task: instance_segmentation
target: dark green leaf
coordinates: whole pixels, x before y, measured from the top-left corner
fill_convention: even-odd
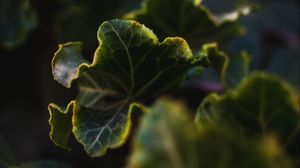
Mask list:
[[[217,44],[213,43],[209,44],[207,44],[203,45],[202,49],[197,53],[198,57],[201,57],[206,58],[206,63],[207,61],[209,65],[220,74],[221,81],[223,81],[225,77],[226,73],[225,73],[227,69],[229,60],[228,56],[223,52],[219,50]]]
[[[218,49],[217,44],[213,43],[209,44],[207,44],[203,45],[202,49],[197,53],[198,57],[202,57],[212,69],[218,73],[220,77],[220,80],[223,86],[228,89],[236,87],[243,78],[248,75],[249,69],[250,59],[248,54],[246,52],[242,52],[242,53],[236,56],[230,57],[225,53]]]
[[[49,113],[50,111],[50,116],[49,123],[51,127],[50,137],[53,142],[57,145],[69,150],[71,149],[68,143],[68,140],[72,132],[72,114],[74,107],[75,102],[71,102],[66,109],[64,109],[54,104],[50,104],[48,107]]]
[[[230,125],[233,129],[238,129],[243,139],[246,139],[250,137],[259,137],[270,133],[279,136],[280,142],[286,145],[298,134],[299,136],[300,126],[299,99],[299,91],[293,88],[284,82],[277,78],[267,74],[257,72],[243,79],[237,88],[222,95],[210,94],[201,104],[197,112],[196,122],[201,122],[206,121],[218,127],[222,124]]]
[[[266,137],[261,141],[240,141],[234,134],[238,132],[222,128],[218,128],[203,124],[196,129],[191,119],[188,115],[188,111],[182,106],[180,102],[174,102],[166,100],[160,100],[151,108],[147,112],[143,118],[135,139],[133,148],[133,152],[129,160],[128,168],[150,168],[154,167],[163,168],[214,168],[218,167],[227,168],[254,168],[252,167],[266,168],[283,167],[288,168],[292,167],[290,162],[284,155],[281,148],[273,137]]]
[[[117,18],[127,11],[137,6],[139,0],[112,0],[108,1],[90,0],[89,1],[83,0],[56,0],[58,4],[59,11],[55,13],[54,20],[54,28],[57,41],[61,42],[72,41],[82,41],[88,49],[92,49],[97,46],[97,41],[95,37],[95,33],[98,29],[99,23],[103,22],[109,19]]]
[[[156,32],[160,38],[164,38],[170,36],[180,36],[185,38],[193,48],[197,49],[204,43],[213,41],[217,40],[218,41],[228,38],[237,34],[241,33],[242,30],[240,25],[236,21],[243,15],[248,15],[252,9],[249,7],[242,8],[235,11],[231,12],[218,16],[211,14],[201,3],[201,1],[193,0],[144,0],[141,9],[132,12],[128,14],[125,18],[133,19],[138,21],[148,26]]]
[[[29,0],[1,0],[0,3],[0,45],[5,47],[6,48],[10,49],[18,46],[22,44],[26,39],[28,32],[35,28],[36,26],[36,17],[34,11],[31,9]]]
[[[243,52],[237,56],[231,57],[229,59],[228,64],[225,70],[224,70],[225,72],[223,74],[223,85],[227,88],[232,88],[236,87],[245,76],[247,76],[248,72],[249,72],[250,58],[248,54],[244,52]]]
[[[111,20],[103,23],[100,27],[98,33],[99,46],[95,53],[94,59],[92,64],[88,64],[83,58],[81,54],[81,43],[69,43],[61,45],[58,51],[56,52],[52,62],[53,74],[55,79],[64,86],[69,87],[75,82],[78,84],[79,92],[78,100],[69,104],[69,107],[73,106],[72,129],[77,140],[85,146],[85,150],[92,156],[102,156],[108,148],[113,148],[122,144],[125,140],[128,134],[130,127],[130,110],[128,110],[132,102],[142,102],[177,86],[183,79],[189,67],[205,65],[204,58],[199,56],[194,57],[187,43],[182,38],[166,38],[163,42],[159,42],[156,36],[151,30],[140,24],[134,21],[118,20]],[[61,135],[60,131],[56,129],[60,123],[53,120],[49,122],[52,128],[51,134],[59,137],[51,138],[58,144],[67,148],[66,141],[66,134]],[[55,115],[65,118],[65,120],[70,120],[59,107],[53,110],[49,109],[53,116],[56,111],[60,111],[60,115]],[[69,128],[62,132],[69,132]],[[52,108],[57,105],[51,105]]]

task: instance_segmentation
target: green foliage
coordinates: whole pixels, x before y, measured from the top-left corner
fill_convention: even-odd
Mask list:
[[[145,0],[141,9],[132,12],[124,17],[135,20],[109,20],[102,23],[99,28],[97,34],[99,45],[95,52],[92,64],[82,54],[82,44],[78,42],[72,42],[61,44],[52,61],[52,72],[55,80],[67,88],[77,87],[79,91],[77,98],[64,107],[53,104],[48,105],[50,116],[49,123],[51,127],[50,138],[57,145],[70,150],[69,139],[72,134],[90,156],[97,157],[104,155],[108,149],[121,146],[126,140],[131,130],[131,115],[137,111],[146,111],[138,128],[134,141],[133,151],[127,166],[131,168],[171,167],[178,168],[184,167],[193,168],[203,167],[208,168],[220,167],[225,168],[250,168],[254,167],[265,168],[279,167],[290,168],[295,167],[294,160],[298,152],[292,149],[300,132],[299,91],[274,76],[258,72],[248,75],[250,59],[246,52],[234,57],[229,57],[223,52],[219,50],[216,43],[203,44],[209,41],[216,41],[220,42],[240,33],[241,28],[237,21],[242,15],[248,15],[251,11],[251,7],[246,7],[221,16],[216,16],[210,13],[199,1],[185,0]],[[144,104],[168,91],[176,89],[187,77],[193,78],[201,74],[205,66],[210,66],[219,73],[222,85],[226,88],[226,92],[220,95],[213,93],[206,97],[199,107],[195,118],[196,124],[190,117],[189,112],[181,103],[162,99],[149,109]],[[191,44],[192,50],[183,38],[170,36],[182,36]],[[148,28],[139,22],[147,25],[157,33],[158,37]]]
[[[220,50],[219,49],[216,43],[210,43],[212,44],[207,44],[203,45],[202,49],[196,54],[198,57],[202,57],[206,59],[207,64],[219,74],[221,83],[226,89],[230,89],[236,87],[243,78],[248,74],[249,70],[250,60],[250,56],[245,52],[243,52],[236,56],[232,57],[230,57],[225,53]],[[196,74],[192,74],[193,77]]]
[[[94,157],[103,155],[108,148],[114,148],[124,143],[130,129],[130,119],[131,111],[143,105],[131,103],[136,102],[141,103],[155,97],[168,90],[176,87],[184,78],[187,70],[192,67],[206,65],[205,56],[197,56],[194,57],[187,43],[181,38],[166,38],[163,42],[159,42],[155,34],[149,29],[135,21],[117,20],[103,22],[98,31],[98,39],[100,44],[95,53],[93,63],[89,64],[81,55],[81,44],[76,42],[61,45],[58,51],[56,52],[52,62],[52,70],[55,80],[67,87],[71,87],[73,83],[77,83],[79,90],[79,94],[77,100],[71,102],[66,110],[53,104],[49,104],[51,130],[50,137],[57,145],[62,146],[68,149],[67,140],[72,129],[73,134],[80,143],[83,144],[87,153]]]
[[[25,163],[23,163],[19,165],[18,166],[14,155],[10,148],[9,144],[4,140],[0,134],[0,168],[70,168],[72,167],[64,163],[58,161],[54,161],[46,160],[36,161]]]
[[[298,135],[299,138],[300,128],[299,95],[299,91],[293,88],[289,85],[276,77],[264,73],[256,72],[244,78],[238,86],[233,90],[221,95],[218,95],[214,93],[205,98],[198,109],[196,120],[197,123],[209,123],[214,126],[218,127],[228,126],[234,130],[238,130],[240,138],[245,140],[251,138],[259,138],[269,134],[274,134],[279,140],[281,144],[289,149],[295,147],[291,144]]]
[[[132,12],[126,15],[125,18],[136,20],[148,26],[156,32],[160,38],[164,38],[170,36],[179,36],[185,38],[191,46],[195,49],[199,49],[203,43],[217,41],[219,42],[230,38],[242,33],[243,31],[242,27],[238,24],[237,20],[243,15],[247,15],[253,10],[249,7],[242,8],[222,15],[217,16],[212,14],[208,9],[201,4],[201,0],[144,0],[141,9]]]
[[[35,12],[31,9],[29,0],[1,0],[0,3],[0,45],[4,47],[5,48],[11,49],[16,47],[22,44],[26,39],[27,35],[30,31],[36,27],[36,19]]]
[[[240,141],[237,130],[230,130],[223,127],[211,127],[211,125],[203,123],[199,124],[197,128],[193,121],[189,116],[188,112],[180,102],[165,100],[160,100],[145,113],[138,130],[135,138],[133,152],[130,157],[128,167],[131,168],[150,168],[154,167],[161,168],[213,168],[217,167],[228,168],[251,168],[255,167],[260,168],[266,168],[283,167],[288,168],[292,166],[274,137],[268,136],[261,140],[253,141]]]
[[[59,11],[55,15],[54,24],[55,36],[58,42],[60,43],[68,41],[79,41],[83,42],[86,47],[93,48],[97,45],[95,35],[100,23],[110,19],[119,18],[127,11],[137,6],[139,0],[105,0],[107,1],[91,0],[88,1],[84,0],[58,0]]]
[[[222,72],[223,76],[222,77],[222,81],[223,85],[227,88],[234,88],[239,84],[242,79],[248,75],[249,71],[250,61],[250,57],[246,52],[242,52],[242,53],[236,56],[232,57],[230,57],[228,61],[228,65],[225,65],[226,69],[225,67],[224,72]]]

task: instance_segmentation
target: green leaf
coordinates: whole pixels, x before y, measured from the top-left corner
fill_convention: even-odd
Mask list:
[[[242,138],[246,139],[250,137],[260,137],[271,133],[279,137],[280,142],[287,146],[290,141],[298,135],[299,137],[300,125],[299,98],[299,91],[293,88],[283,81],[273,76],[264,73],[256,72],[243,79],[235,89],[222,95],[212,94],[205,98],[198,109],[196,120],[197,123],[207,122],[218,127],[224,124],[229,125],[231,128],[238,129]]]
[[[161,99],[152,107],[144,115],[141,122],[134,141],[133,152],[129,159],[128,168],[150,168],[154,167],[179,168],[214,168],[218,167],[227,168],[251,168],[255,167],[268,168],[273,168],[275,163],[279,167],[283,167],[287,168],[292,167],[288,157],[287,159],[273,137],[267,137],[261,141],[240,141],[236,136],[235,131],[222,128],[218,128],[203,124],[197,129],[188,114],[188,112],[180,102]]]
[[[223,72],[223,78],[222,82],[225,87],[228,88],[234,88],[239,84],[242,79],[248,75],[249,71],[250,60],[250,56],[245,52],[242,52],[242,53],[236,56],[232,57],[229,58],[228,64],[224,70],[226,72]]]
[[[24,163],[19,166],[15,167],[11,167],[14,168],[71,168],[71,166],[65,163],[57,161],[46,160],[42,160],[40,161],[36,161]]]
[[[8,168],[13,166],[16,165],[16,160],[14,155],[11,149],[10,148],[9,144],[5,141],[3,137],[0,134],[0,167],[3,168]]]
[[[93,63],[89,64],[82,56],[81,51],[81,44],[77,42],[63,44],[55,54],[52,63],[52,70],[55,80],[67,87],[71,87],[73,83],[76,83],[79,89],[79,94],[77,100],[70,103],[68,107],[73,106],[72,123],[72,127],[73,133],[79,142],[84,145],[85,149],[90,155],[94,157],[103,155],[108,148],[114,148],[124,143],[130,129],[130,122],[131,106],[138,107],[143,107],[132,102],[143,102],[177,86],[183,80],[188,69],[195,66],[205,65],[204,59],[199,56],[194,57],[187,43],[181,38],[176,37],[172,38],[166,38],[163,42],[159,42],[155,34],[149,29],[135,21],[122,20],[118,20],[105,21],[99,28],[98,33],[99,46],[95,52]],[[57,136],[56,138],[52,137],[56,144],[68,148],[66,141],[66,132],[70,131],[69,127],[65,128],[66,130],[59,131],[61,121],[65,120],[70,124],[70,119],[65,115],[66,113],[55,105],[50,105],[50,114],[54,117],[54,113],[61,112],[57,116],[62,118],[50,120],[51,129],[51,135]]]
[[[1,0],[0,3],[0,45],[8,49],[11,49],[16,47],[22,44],[26,39],[27,35],[30,31],[36,27],[36,19],[35,12],[31,9],[30,2],[29,0]]]
[[[202,49],[197,53],[198,57],[206,58],[205,59],[207,63],[208,61],[208,65],[209,65],[220,74],[221,81],[224,81],[225,76],[228,65],[229,59],[227,55],[223,52],[219,50],[217,44],[215,43],[210,43],[202,46]]]
[[[157,102],[154,106],[147,110],[144,117],[143,117],[136,136],[135,139],[133,152],[130,158],[129,166],[127,167],[132,167],[136,168],[141,167],[161,167],[191,167],[190,165],[197,156],[193,154],[195,146],[194,147],[195,139],[195,128],[189,117],[187,112],[180,102],[174,102],[163,100]],[[184,156],[189,155],[189,152],[191,152],[191,157]],[[192,145],[188,145],[189,143],[194,144]]]
[[[197,56],[202,58],[207,64],[208,65],[219,74],[222,85],[227,89],[231,89],[236,87],[243,78],[248,74],[249,70],[250,60],[250,56],[245,52],[243,52],[236,56],[230,57],[225,53],[220,50],[219,49],[216,43],[210,43],[202,46],[202,48],[197,54]]]
[[[50,114],[49,123],[51,127],[50,135],[50,139],[57,145],[69,150],[71,149],[68,143],[69,138],[72,132],[72,113],[76,102],[74,100],[74,103],[72,102],[68,105],[66,109],[65,109],[54,104],[49,104],[48,109]]]
[[[97,42],[95,39],[95,32],[97,31],[99,24],[107,20],[115,18],[119,18],[124,13],[129,10],[134,8],[139,5],[139,0],[116,0],[110,1],[88,0],[90,1],[82,0],[56,0],[57,6],[57,12],[55,12],[53,21],[54,29],[54,36],[58,42],[75,41],[82,41],[87,49],[92,49],[97,46]]]
[[[141,9],[132,12],[126,15],[125,18],[130,19],[136,20],[148,26],[156,32],[160,38],[164,38],[170,36],[180,36],[185,38],[193,48],[197,49],[202,44],[208,42],[216,41],[220,42],[222,39],[226,39],[231,37],[237,34],[239,34],[243,31],[240,25],[236,21],[243,15],[247,15],[253,10],[249,7],[245,7],[219,16],[214,15],[206,8],[201,4],[201,1],[193,0],[144,0]]]

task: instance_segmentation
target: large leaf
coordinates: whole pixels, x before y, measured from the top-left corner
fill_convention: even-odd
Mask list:
[[[71,87],[74,82],[78,83],[79,95],[77,100],[70,103],[66,111],[51,103],[49,107],[51,117],[50,124],[52,129],[50,135],[52,140],[57,144],[68,149],[67,138],[71,129],[78,141],[84,145],[86,151],[92,156],[100,156],[104,154],[107,149],[116,147],[124,143],[130,128],[130,115],[131,111],[142,105],[132,104],[134,102],[143,102],[177,86],[183,79],[187,70],[191,67],[196,66],[200,66],[205,64],[205,57],[201,56],[194,57],[186,42],[180,38],[166,38],[163,42],[159,42],[156,36],[151,30],[140,24],[134,21],[122,20],[111,20],[103,23],[98,30],[98,39],[100,44],[95,53],[94,59],[92,64],[88,64],[82,56],[80,43],[69,43],[61,45],[58,51],[56,52],[52,62],[52,69],[54,77],[58,82],[67,87]],[[73,114],[68,113],[68,109],[72,109]],[[70,117],[67,115],[72,115],[72,127]],[[61,125],[66,125],[68,126],[60,129]],[[69,124],[63,123],[64,119]]]
[[[263,140],[253,141],[240,141],[235,135],[235,131],[222,128],[218,128],[203,124],[197,129],[189,116],[187,111],[180,102],[176,102],[167,100],[159,100],[154,106],[149,109],[143,118],[136,136],[134,140],[133,152],[129,160],[128,168],[150,168],[154,167],[161,168],[214,168],[218,167],[227,168],[254,168],[252,167],[266,168],[283,167],[287,168],[292,167],[289,160],[285,157],[281,148],[273,137],[267,137]]]
[[[22,44],[26,39],[28,32],[32,30],[32,29],[36,27],[36,17],[34,12],[31,8],[29,0],[1,0],[0,3],[0,45],[6,48],[10,49],[18,46]]]
[[[260,137],[271,133],[279,137],[280,142],[288,147],[295,137],[299,137],[300,129],[299,95],[299,91],[293,88],[286,83],[275,77],[267,74],[257,72],[257,73],[252,74],[241,81],[237,88],[222,95],[212,94],[207,97],[201,104],[197,113],[196,122],[207,122],[218,127],[222,127],[224,124],[240,131],[240,136],[244,139],[252,137]]]
[[[250,7],[241,8],[236,11],[231,12],[218,16],[211,14],[208,9],[203,6],[199,0],[144,0],[141,9],[132,12],[125,16],[125,18],[133,19],[138,21],[150,27],[157,33],[160,38],[164,38],[170,36],[180,36],[185,38],[193,48],[198,49],[203,43],[207,42],[211,42],[216,40],[220,42],[221,41],[242,32],[241,26],[236,22],[242,15],[246,15],[250,13],[251,9]]]

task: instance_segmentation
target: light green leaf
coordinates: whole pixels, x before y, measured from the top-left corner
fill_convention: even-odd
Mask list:
[[[299,95],[299,91],[293,88],[283,81],[274,76],[263,73],[256,72],[243,79],[235,89],[222,95],[212,94],[207,97],[201,104],[197,111],[196,122],[199,123],[207,122],[219,127],[224,123],[234,129],[238,129],[242,138],[246,139],[250,137],[260,137],[270,133],[278,136],[281,143],[287,146],[289,142],[299,135],[300,129]]]
[[[145,113],[134,140],[133,152],[129,159],[128,168],[150,168],[154,167],[161,168],[214,168],[218,167],[227,168],[251,168],[255,167],[264,168],[274,168],[275,165],[279,167],[291,168],[292,166],[289,160],[284,154],[280,147],[277,143],[275,138],[270,136],[266,137],[262,140],[252,141],[241,141],[237,138],[235,131],[222,128],[211,127],[210,125],[202,124],[197,130],[188,114],[188,112],[180,102],[165,100],[161,99]]]
[[[36,27],[36,19],[35,12],[31,9],[30,2],[29,0],[1,0],[0,3],[0,45],[6,48],[11,49],[20,45],[26,40],[27,35],[30,31]]]
[[[59,49],[58,50],[54,55],[54,57],[51,64],[52,64],[52,70],[55,81],[56,80],[64,86],[69,88],[70,86],[71,88],[71,81],[76,78],[78,77],[78,66],[82,64],[87,62],[83,57],[81,54],[82,48],[82,44],[79,42],[74,42],[72,43],[67,43],[59,45]]]
[[[126,15],[125,18],[130,19],[136,20],[148,26],[156,32],[160,38],[164,38],[170,36],[180,36],[185,38],[193,48],[198,49],[204,43],[209,42],[216,41],[220,42],[221,40],[226,39],[237,34],[239,34],[243,31],[240,25],[236,22],[241,16],[250,14],[252,9],[250,7],[246,7],[227,13],[218,16],[213,14],[206,8],[201,4],[201,1],[193,0],[144,0],[141,9],[132,12]]]
[[[0,167],[3,168],[8,168],[13,166],[16,165],[16,160],[14,155],[11,149],[10,148],[9,144],[5,141],[3,137],[0,134]]]
[[[54,77],[58,82],[67,87],[71,87],[73,83],[78,83],[79,93],[77,100],[68,105],[73,106],[72,129],[74,134],[78,141],[84,145],[85,149],[90,155],[95,157],[103,155],[108,148],[113,148],[119,146],[124,143],[130,129],[130,110],[127,110],[133,102],[143,102],[177,86],[183,80],[188,69],[192,67],[205,65],[205,61],[203,57],[198,56],[194,57],[187,43],[181,38],[176,37],[172,38],[166,38],[163,42],[159,42],[154,33],[149,29],[135,21],[122,20],[118,20],[105,21],[99,28],[98,33],[99,46],[95,52],[93,63],[89,64],[81,55],[81,43],[69,43],[61,45],[58,51],[56,52],[52,62],[52,70]],[[62,135],[56,126],[59,127],[58,123],[55,119],[49,122],[52,128],[51,133],[60,138],[51,138],[58,144],[67,148],[65,137],[66,134]],[[68,119],[61,108],[57,108],[49,112],[60,111],[61,115],[56,115]],[[51,105],[52,108],[57,105]]]

